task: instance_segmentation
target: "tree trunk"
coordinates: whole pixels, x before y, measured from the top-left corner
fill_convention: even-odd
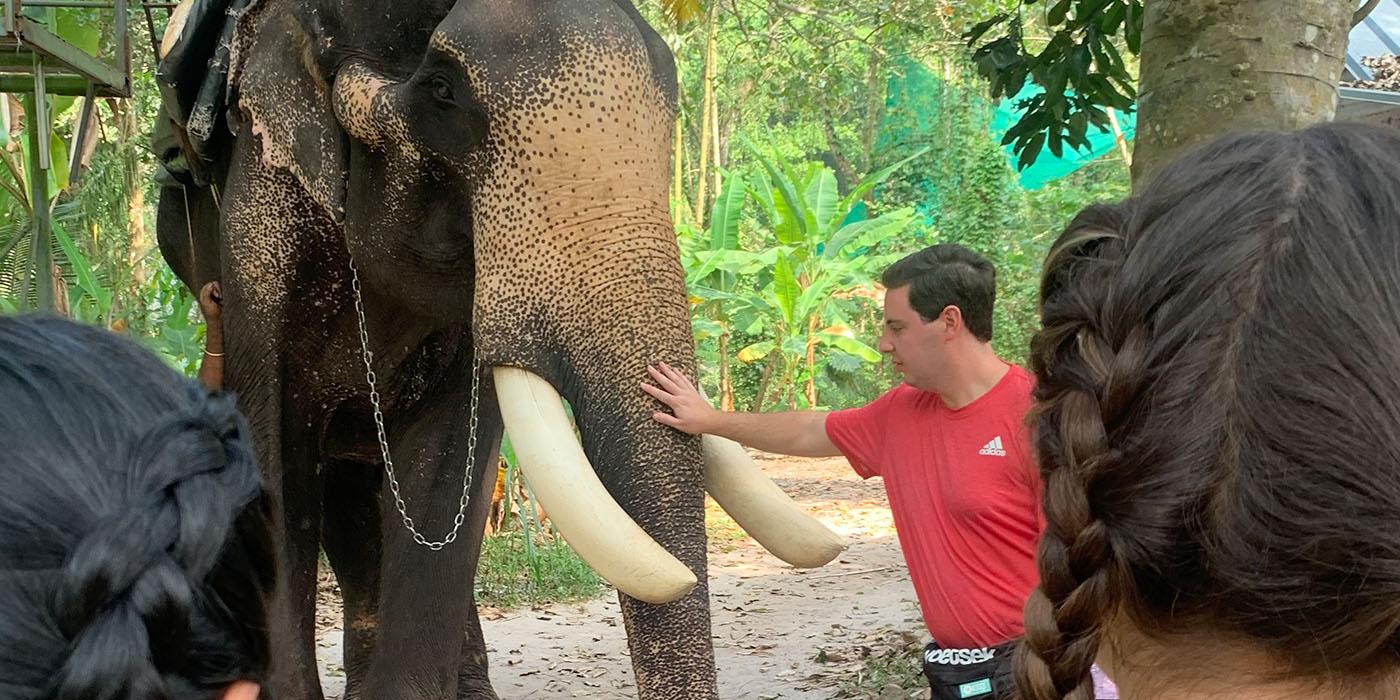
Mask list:
[[[828,113],[822,120],[822,125],[828,148],[840,188],[844,191],[854,188],[859,181],[860,175],[855,165],[851,163],[842,151],[840,142],[836,133],[832,117]]]
[[[816,336],[818,324],[818,318],[815,314],[809,318],[808,333],[806,347],[806,366],[808,373],[806,395],[809,410],[817,408],[817,394],[815,384],[815,358]]]
[[[1116,110],[1110,107],[1106,110],[1111,127],[1115,137],[1115,144],[1119,149],[1124,160],[1124,166],[1128,171],[1131,177],[1132,155],[1131,149],[1128,146],[1127,142],[1116,115]]]
[[[1296,130],[1334,117],[1345,49],[1356,3],[1336,0],[1177,0],[1146,3],[1142,42],[1139,107],[1140,117],[1132,168],[1134,187],[1139,188],[1179,153],[1226,131],[1257,130]]]
[[[26,167],[30,181],[31,225],[33,233],[31,240],[31,264],[28,272],[32,271],[36,294],[37,310],[44,312],[53,312],[55,308],[54,286],[50,283],[50,272],[53,267],[50,199],[48,171],[41,167],[40,149],[48,149],[49,143],[40,143],[38,122],[47,115],[47,108],[40,110],[35,96],[25,96],[22,101],[25,118],[26,137],[29,147],[26,156]],[[26,303],[26,297],[22,294],[20,303]],[[27,291],[27,284],[22,287],[22,291]]]
[[[703,229],[706,221],[707,185],[708,168],[713,128],[711,122],[714,112],[713,106],[714,94],[714,77],[717,48],[715,44],[717,4],[711,4],[708,17],[706,60],[703,80],[704,92],[701,110],[702,116],[701,137],[700,141],[698,189],[693,212],[697,228]]]
[[[59,315],[67,317],[71,316],[70,301],[67,285],[60,268],[56,265],[51,265],[50,280],[54,301],[54,312]]]
[[[132,276],[131,283],[133,292],[139,296],[139,290],[148,281],[144,261],[149,244],[148,233],[145,226],[144,181],[141,171],[139,152],[140,125],[131,102],[113,100],[111,104],[117,116],[120,150],[123,160],[124,183],[127,201],[128,259]]]
[[[712,35],[710,50],[712,58],[710,59],[714,64],[710,81],[710,100],[711,146],[713,173],[713,196],[718,197],[722,190],[722,172],[723,164],[721,134],[721,128],[719,116],[717,92],[715,88],[717,73],[717,52]]]
[[[730,412],[734,411],[734,402],[732,381],[729,360],[730,333],[726,326],[719,337],[720,392],[720,407],[722,411]]]
[[[864,173],[874,171],[874,144],[885,112],[887,85],[882,69],[883,64],[879,47],[871,47],[866,78],[866,102],[863,129],[861,134],[862,160],[860,167]],[[873,204],[873,188],[865,200]]]
[[[765,398],[775,366],[779,360],[781,353],[775,351],[769,355],[764,367],[753,402],[749,410],[751,412],[760,412],[763,406]]]

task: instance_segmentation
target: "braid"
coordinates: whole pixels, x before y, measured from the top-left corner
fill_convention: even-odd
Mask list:
[[[103,518],[70,553],[52,602],[56,621],[70,644],[70,654],[55,678],[53,696],[57,700],[166,700],[173,697],[163,677],[178,670],[185,660],[197,590],[213,568],[238,514],[261,493],[246,437],[246,428],[230,397],[201,395],[193,400],[194,411],[172,414],[143,436],[131,452],[128,473],[140,482],[128,484],[126,509]]]
[[[1090,671],[1099,649],[1102,628],[1119,602],[1118,572],[1108,525],[1092,500],[1099,480],[1121,462],[1121,455],[1110,446],[1109,436],[1122,422],[1130,400],[1144,381],[1148,334],[1143,326],[1114,323],[1112,285],[1126,248],[1119,231],[1122,219],[1115,208],[1093,207],[1081,214],[1048,258],[1042,288],[1043,329],[1032,342],[1032,362],[1038,377],[1036,423],[1038,453],[1045,484],[1044,506],[1048,520],[1038,557],[1041,585],[1032,593],[1025,609],[1026,636],[1015,661],[1019,695],[1030,700],[1093,699]]]
[[[1152,688],[1197,683],[1203,694],[1230,698],[1256,687],[1271,696],[1395,698],[1400,666],[1400,538],[1394,526],[1400,505],[1400,307],[1395,262],[1400,251],[1400,137],[1362,125],[1326,124],[1294,132],[1243,133],[1211,141],[1163,169],[1140,193],[1121,204],[1087,209],[1065,230],[1048,255],[1042,284],[1042,330],[1032,343],[1032,364],[1037,378],[1034,438],[1043,475],[1046,524],[1037,562],[1041,581],[1025,608],[1026,637],[1017,655],[1016,681],[1023,700],[1088,700],[1088,672],[1106,635],[1132,636],[1132,649],[1107,649],[1126,685]]]

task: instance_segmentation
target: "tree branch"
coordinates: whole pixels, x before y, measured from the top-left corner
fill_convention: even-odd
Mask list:
[[[7,243],[3,250],[0,250],[0,260],[5,259],[18,245],[22,240],[28,236],[32,228],[27,227],[22,230],[17,232],[13,239]]]
[[[845,34],[849,37],[868,45],[882,57],[886,57],[884,50],[878,46],[870,43],[866,40],[861,38],[852,31],[847,24],[836,19],[823,12],[818,11],[803,7],[792,5],[776,0],[772,4],[779,8],[784,9],[792,13],[810,17],[821,21],[834,29]]]
[[[1374,10],[1378,5],[1381,0],[1367,0],[1367,2],[1354,13],[1351,25],[1352,29],[1363,22]]]

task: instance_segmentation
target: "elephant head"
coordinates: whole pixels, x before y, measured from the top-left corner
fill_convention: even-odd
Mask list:
[[[586,561],[620,590],[639,689],[643,698],[708,697],[716,695],[707,598],[703,499],[706,488],[756,537],[778,555],[803,567],[826,563],[842,548],[839,539],[800,511],[753,467],[732,443],[691,438],[649,420],[657,405],[638,390],[648,364],[662,360],[694,373],[695,364],[685,285],[667,199],[677,91],[671,52],[627,0],[457,0],[423,34],[420,55],[403,52],[401,37],[418,27],[386,8],[382,27],[353,28],[313,11],[299,19],[307,27],[306,68],[320,79],[305,112],[282,109],[284,144],[264,147],[263,159],[284,164],[342,228],[365,285],[417,317],[471,325],[475,354],[492,370],[503,417],[529,481],[562,534]],[[582,441],[573,437],[560,398],[571,404]],[[329,123],[314,107],[323,101],[334,116]]]

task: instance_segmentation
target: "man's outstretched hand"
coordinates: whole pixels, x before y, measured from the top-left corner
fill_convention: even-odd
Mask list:
[[[648,366],[648,372],[655,384],[641,383],[642,390],[667,406],[672,413],[660,412],[653,413],[654,420],[692,435],[708,432],[714,417],[720,412],[707,402],[684,375],[664,363]]]

